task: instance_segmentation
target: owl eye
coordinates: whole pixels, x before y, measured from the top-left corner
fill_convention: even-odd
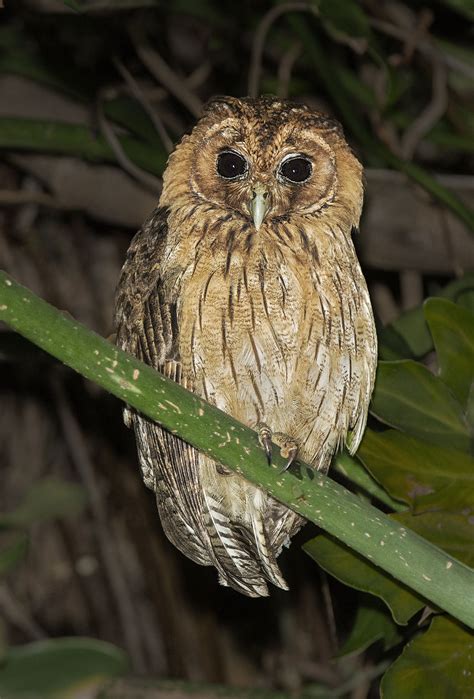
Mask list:
[[[281,164],[278,171],[278,174],[285,179],[294,183],[302,183],[309,179],[312,173],[312,164],[308,157],[301,156],[292,156],[285,159]]]
[[[248,169],[248,163],[243,156],[233,151],[224,151],[219,154],[217,158],[217,171],[220,176],[226,179],[233,179],[244,176]]]

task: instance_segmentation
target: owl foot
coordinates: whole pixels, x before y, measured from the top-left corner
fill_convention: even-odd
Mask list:
[[[272,432],[266,423],[261,422],[257,424],[257,428],[259,441],[265,452],[269,465],[271,465],[272,457]]]
[[[287,459],[287,463],[281,472],[285,472],[291,465],[295,459],[299,448],[297,441],[282,432],[277,432],[273,433],[266,423],[260,422],[257,426],[259,441],[264,449],[269,464],[271,464],[272,458],[272,441],[280,447],[280,453],[283,458]]]

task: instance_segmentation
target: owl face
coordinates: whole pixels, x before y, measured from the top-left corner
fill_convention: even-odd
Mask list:
[[[193,197],[241,217],[259,229],[262,224],[277,219],[286,219],[294,213],[305,215],[319,212],[336,201],[340,180],[338,157],[342,145],[345,157],[353,160],[353,171],[359,184],[361,179],[360,166],[345,143],[340,126],[333,120],[304,106],[270,98],[240,99],[226,97],[216,99],[209,104],[204,115],[189,136],[185,137],[177,149],[182,166],[184,154],[189,170],[187,189]],[[171,157],[164,179],[164,199],[167,187],[173,180],[173,155]]]

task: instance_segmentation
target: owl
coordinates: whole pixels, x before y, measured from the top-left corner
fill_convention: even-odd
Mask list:
[[[363,196],[362,167],[346,143],[341,126],[334,120],[303,105],[274,98],[242,99],[220,96],[207,104],[203,115],[189,135],[185,135],[168,160],[158,206],[131,243],[118,286],[116,301],[117,345],[260,433],[261,446],[270,454],[273,440],[290,463],[295,455],[325,473],[336,450],[345,444],[354,453],[363,435],[376,368],[377,342],[369,296],[352,241],[351,232],[358,228]],[[155,493],[163,529],[173,545],[196,563],[217,568],[219,582],[251,597],[268,595],[268,582],[287,590],[276,559],[304,522],[301,517],[240,476],[235,474],[139,413],[126,409],[126,422],[134,428],[144,482]]]

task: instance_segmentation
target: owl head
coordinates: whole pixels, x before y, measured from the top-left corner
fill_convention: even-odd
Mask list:
[[[161,205],[186,205],[204,203],[252,223],[258,229],[276,219],[285,220],[296,215],[325,217],[330,212],[344,223],[357,226],[362,204],[362,167],[345,141],[342,129],[338,122],[303,105],[275,98],[249,98],[217,97],[207,104],[204,114],[190,134],[184,137],[171,156],[165,173]]]

